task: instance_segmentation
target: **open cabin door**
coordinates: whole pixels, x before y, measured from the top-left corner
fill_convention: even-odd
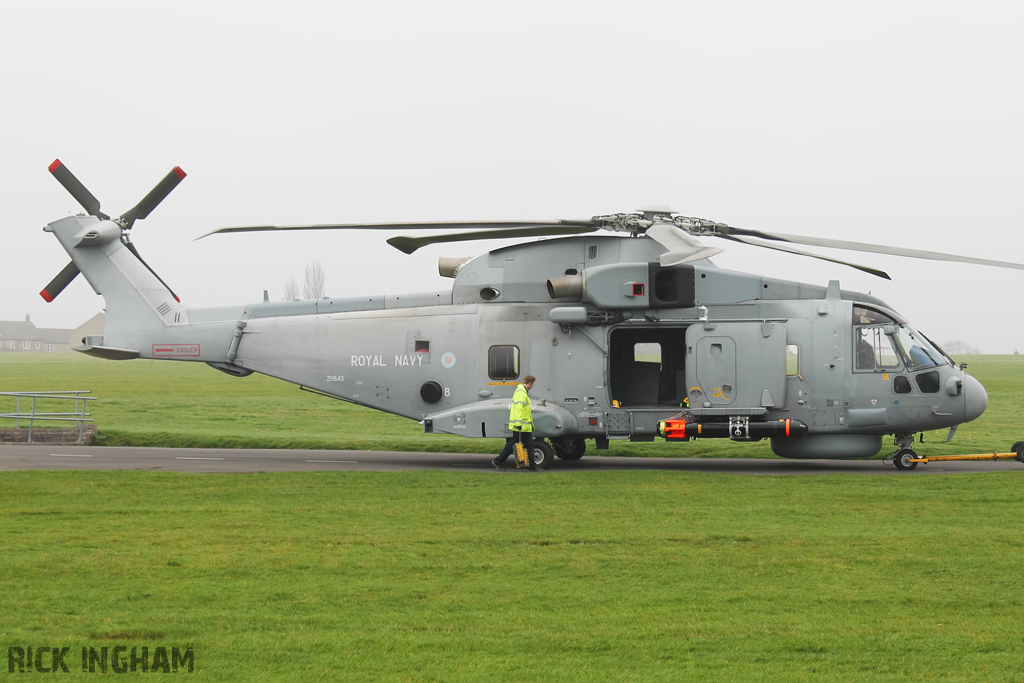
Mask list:
[[[664,327],[626,326],[611,331],[608,359],[609,365],[608,372],[611,397],[624,407],[663,406],[680,406],[686,395],[684,368],[686,343],[684,327]]]
[[[766,413],[769,408],[784,406],[785,400],[786,376],[786,331],[783,325],[776,323],[718,323],[691,325],[686,332],[686,360],[687,396],[691,410],[696,415],[757,415]]]

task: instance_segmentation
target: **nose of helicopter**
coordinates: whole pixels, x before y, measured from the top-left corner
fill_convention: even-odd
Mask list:
[[[971,421],[981,416],[987,406],[988,398],[986,390],[981,383],[970,375],[965,374],[963,391],[965,399],[965,412],[966,421]]]

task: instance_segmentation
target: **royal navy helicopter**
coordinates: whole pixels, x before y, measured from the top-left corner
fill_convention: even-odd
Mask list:
[[[863,458],[879,454],[886,436],[893,439],[895,464],[902,469],[915,468],[914,434],[974,421],[988,406],[985,388],[887,303],[869,294],[840,289],[838,280],[819,286],[721,269],[708,259],[723,250],[703,244],[698,238],[717,238],[823,259],[889,279],[881,270],[798,250],[797,244],[1018,269],[1024,265],[948,254],[743,229],[657,207],[578,220],[258,226],[219,229],[203,236],[250,231],[327,229],[460,231],[421,237],[395,236],[386,241],[407,254],[429,244],[500,238],[547,237],[493,250],[474,258],[439,260],[439,272],[453,283],[443,291],[276,302],[267,300],[234,306],[198,308],[185,305],[142,258],[129,237],[135,221],[144,219],[186,176],[177,166],[136,206],[115,219],[100,211],[100,203],[58,159],[48,169],[87,212],[47,224],[72,260],[40,293],[50,302],[80,273],[107,304],[103,335],[86,337],[76,351],[107,359],[149,358],[201,362],[237,378],[260,372],[321,394],[419,421],[426,432],[478,437],[508,437],[509,403],[516,384],[527,372],[539,378],[533,393],[537,463],[547,469],[554,459],[579,460],[590,442],[600,451],[614,439],[684,441],[697,438],[770,439],[773,453],[786,458]]]

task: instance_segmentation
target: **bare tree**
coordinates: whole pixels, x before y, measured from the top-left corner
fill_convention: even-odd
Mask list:
[[[303,291],[303,299],[319,299],[325,295],[325,285],[326,277],[322,266],[318,260],[314,259],[310,264],[305,267],[305,277]]]
[[[943,350],[950,355],[977,355],[981,353],[980,350],[967,342],[960,339],[954,339],[941,344]]]
[[[283,298],[284,301],[292,301],[298,299],[299,297],[298,283],[294,277],[287,280],[284,287]]]

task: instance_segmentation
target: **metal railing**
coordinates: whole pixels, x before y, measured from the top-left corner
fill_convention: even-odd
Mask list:
[[[56,421],[75,422],[78,426],[78,442],[81,443],[84,423],[93,421],[90,413],[86,412],[87,402],[97,400],[96,397],[84,396],[91,391],[73,390],[71,391],[12,392],[0,392],[0,397],[13,397],[15,401],[15,412],[11,413],[0,412],[0,419],[12,419],[16,421],[15,429],[20,429],[22,420],[28,420],[28,442],[31,444],[35,421]],[[54,400],[74,401],[74,412],[43,412],[37,409],[39,400],[47,401]],[[24,413],[22,409],[23,400],[27,403],[31,399],[31,408]]]

